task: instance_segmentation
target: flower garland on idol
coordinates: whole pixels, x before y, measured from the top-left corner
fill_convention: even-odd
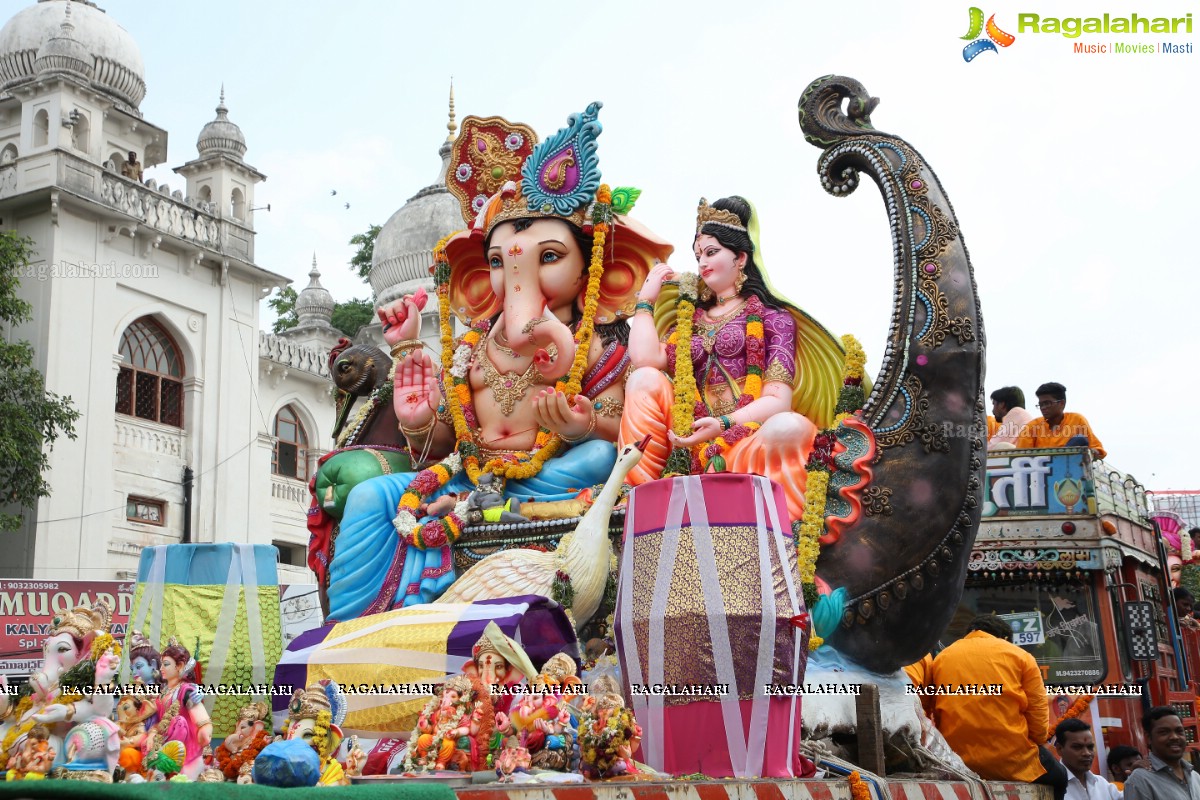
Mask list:
[[[825,510],[830,477],[837,468],[833,452],[838,440],[833,428],[817,434],[806,468],[807,478],[804,513],[794,532],[798,564],[806,606],[813,609],[819,599],[816,583],[816,563],[820,553],[820,540],[825,528]],[[862,379],[866,356],[859,342],[851,335],[845,335],[841,338],[845,353],[842,388],[836,408],[835,425],[849,417],[863,405]],[[809,643],[809,650],[817,650],[825,641],[813,631]]]
[[[681,284],[677,310],[677,328],[667,340],[675,348],[675,379],[671,429],[679,436],[690,435],[694,418],[712,415],[696,381],[690,343],[696,315],[695,296]],[[711,469],[718,473],[726,470],[725,456],[734,444],[747,438],[761,427],[760,423],[752,421],[732,425],[711,442],[694,445],[690,454],[679,448],[672,452],[664,469],[664,476],[692,473],[699,474]],[[751,295],[746,304],[746,322],[744,335],[747,355],[747,372],[743,389],[736,404],[738,410],[762,397],[765,360],[765,343],[763,323],[764,305],[758,297]],[[688,458],[688,469],[684,468],[684,458]],[[710,353],[709,360],[717,358],[715,353]]]
[[[434,274],[439,302],[442,368],[451,381],[446,387],[446,401],[453,423],[456,440],[456,448],[446,459],[420,472],[408,486],[400,500],[393,524],[399,536],[408,544],[422,550],[441,547],[456,541],[465,527],[466,501],[461,501],[443,518],[420,524],[415,514],[421,505],[464,468],[473,485],[485,471],[506,479],[526,479],[537,475],[546,461],[555,455],[561,444],[560,436],[543,427],[538,430],[533,446],[529,451],[500,455],[480,464],[480,448],[472,433],[477,423],[468,376],[471,355],[475,347],[490,329],[490,320],[477,321],[454,347],[449,296],[450,267],[445,247],[451,235],[440,240],[434,250]],[[576,352],[569,372],[556,383],[555,389],[564,393],[570,403],[580,391],[582,376],[587,365],[604,268],[604,248],[612,217],[612,194],[608,184],[600,184],[593,212],[593,241],[583,316],[574,336]]]

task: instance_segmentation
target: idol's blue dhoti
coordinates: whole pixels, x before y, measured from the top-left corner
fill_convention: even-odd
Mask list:
[[[329,619],[343,621],[363,615],[436,600],[456,580],[449,546],[424,550],[402,543],[393,525],[400,499],[417,472],[381,476],[358,484],[348,496],[330,567]],[[591,440],[547,461],[536,477],[506,482],[505,497],[517,502],[548,501],[571,499],[581,490],[606,481],[616,461],[616,446],[604,440]],[[429,498],[469,491],[474,487],[462,471]]]

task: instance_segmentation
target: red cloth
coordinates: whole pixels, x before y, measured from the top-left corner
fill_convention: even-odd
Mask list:
[[[734,777],[725,731],[725,723],[719,702],[694,702],[686,705],[665,707],[664,770],[673,775],[700,773],[713,777]],[[801,701],[797,696],[794,705],[794,731],[791,752],[788,747],[789,718],[793,698],[771,698],[767,721],[766,747],[763,759],[762,777],[779,778],[805,777],[815,771],[813,764],[798,754],[801,737]],[[748,741],[753,700],[740,700],[743,734]],[[644,761],[643,753],[635,754],[636,760]]]

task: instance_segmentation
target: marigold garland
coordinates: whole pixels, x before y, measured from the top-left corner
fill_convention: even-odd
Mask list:
[[[681,277],[678,288],[677,305],[677,325],[669,340],[669,344],[675,345],[676,361],[674,384],[674,398],[671,414],[672,431],[678,436],[685,437],[691,433],[695,417],[695,406],[697,391],[690,347],[678,348],[678,341],[691,341],[695,311],[696,291],[695,279],[689,274]],[[691,453],[685,448],[674,448],[665,463],[662,477],[687,474],[691,471]]]
[[[817,597],[815,578],[821,543],[825,528],[825,514],[829,483],[832,473],[838,469],[834,454],[837,441],[835,430],[831,428],[816,435],[806,468],[807,480],[805,496],[805,509],[799,525],[793,527],[801,582],[807,606],[813,606]],[[841,338],[844,350],[843,385],[836,408],[835,426],[861,408],[864,402],[862,386],[863,372],[866,361],[865,352],[855,337],[848,334]],[[810,652],[823,646],[824,640],[812,633],[809,643]]]
[[[224,742],[214,750],[214,758],[217,763],[217,768],[230,780],[236,780],[243,764],[252,763],[263,748],[272,742],[273,738],[266,728],[257,734],[248,744],[236,753],[230,753]]]
[[[546,461],[555,455],[561,444],[561,437],[545,428],[539,428],[531,451],[500,455],[480,464],[480,450],[471,430],[477,423],[468,376],[471,352],[490,329],[489,321],[476,322],[455,347],[449,298],[450,265],[444,249],[452,234],[438,242],[434,249],[434,273],[439,303],[441,358],[444,380],[449,377],[446,393],[446,402],[452,419],[456,442],[455,451],[445,459],[418,474],[402,497],[393,523],[399,535],[417,548],[439,547],[457,540],[465,525],[461,503],[446,517],[419,526],[413,511],[464,468],[472,483],[477,484],[481,474],[489,472],[506,479],[526,479],[537,475]],[[612,191],[606,183],[598,188],[593,215],[593,243],[582,319],[574,335],[576,350],[570,370],[554,386],[571,400],[579,393],[583,374],[587,366],[604,269],[604,249],[611,222]]]
[[[850,785],[852,800],[871,800],[871,794],[870,789],[862,778],[858,771],[852,771],[847,778]]]
[[[1063,715],[1058,719],[1059,724],[1064,720],[1078,718],[1089,708],[1091,702],[1095,696],[1094,694],[1084,694],[1077,698]],[[1048,729],[1046,740],[1049,743],[1054,737],[1054,726]]]
[[[331,711],[318,711],[314,721],[313,734],[310,741],[323,762],[330,754],[330,746],[329,735],[332,718]]]

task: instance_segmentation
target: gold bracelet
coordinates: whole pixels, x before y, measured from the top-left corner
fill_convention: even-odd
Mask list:
[[[597,415],[593,409],[590,418],[588,428],[579,436],[574,438],[568,438],[567,436],[560,434],[560,439],[568,444],[572,444],[580,442],[588,438],[595,431],[597,423]]]
[[[411,351],[423,348],[424,342],[419,339],[406,339],[397,342],[391,346],[390,352],[393,360],[399,360],[407,356]]]
[[[427,434],[434,428],[438,421],[436,412],[431,418],[428,424],[419,429],[410,429],[406,428],[401,424],[399,427],[401,433],[407,437],[422,436]]]

